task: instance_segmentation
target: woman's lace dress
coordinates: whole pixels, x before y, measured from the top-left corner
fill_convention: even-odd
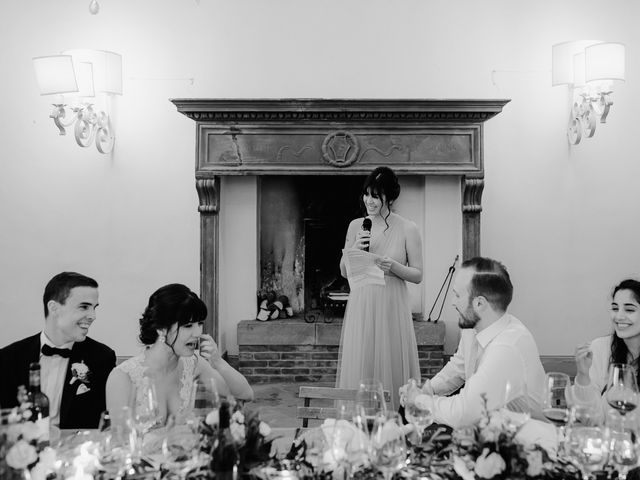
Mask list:
[[[393,274],[385,274],[385,285],[369,285],[351,291],[345,312],[340,347],[337,384],[338,388],[357,388],[361,379],[373,378],[382,382],[384,389],[390,391],[392,404],[388,407],[394,411],[399,407],[399,388],[410,378],[420,379],[420,372],[415,334],[406,282]],[[409,221],[396,214],[392,213],[387,220],[389,228],[370,240],[370,252],[383,256],[388,256],[404,265],[408,264],[406,245],[406,225]]]
[[[146,354],[142,353],[125,361],[116,367],[116,369],[126,373],[132,382],[133,388],[128,404],[133,406],[134,411],[140,408],[144,405],[146,392],[147,391],[151,380],[146,373],[148,367],[144,365],[145,355]],[[190,406],[194,384],[197,363],[197,359],[194,355],[190,357],[180,357],[178,361],[182,371],[180,378],[179,403],[177,411],[171,411],[167,413],[176,416],[182,416],[187,413]]]

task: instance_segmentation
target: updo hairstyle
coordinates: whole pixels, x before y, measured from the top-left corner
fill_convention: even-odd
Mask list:
[[[382,200],[383,196],[390,211],[385,218],[385,223],[390,213],[392,204],[399,197],[401,188],[396,174],[390,167],[383,166],[375,169],[369,174],[365,180],[360,198],[360,204],[364,215],[366,216],[366,209],[363,198],[367,192],[377,196]]]
[[[158,289],[150,296],[148,304],[142,316],[139,321],[140,327],[139,340],[145,345],[152,345],[158,338],[158,330],[164,329],[168,330],[177,322],[179,331],[180,326],[203,321],[207,315],[207,307],[201,299],[185,285],[179,284],[169,284]]]

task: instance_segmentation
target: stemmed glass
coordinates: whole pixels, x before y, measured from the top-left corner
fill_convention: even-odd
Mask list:
[[[398,413],[392,412],[384,412],[376,415],[372,434],[370,451],[372,464],[382,473],[385,480],[391,480],[393,474],[401,469],[406,465],[407,451],[407,447],[401,419]]]
[[[139,430],[142,437],[154,427],[158,425],[159,421],[159,411],[157,394],[154,384],[150,382],[145,382],[142,387],[142,402],[136,404],[134,415],[134,418],[136,426]]]
[[[214,378],[207,378],[194,381],[192,391],[192,396],[190,400],[190,409],[194,416],[199,417],[206,417],[212,410],[220,408],[220,399]]]
[[[606,394],[605,395],[608,404],[622,415],[634,410],[637,406],[638,402],[638,387],[634,370],[630,365],[626,364],[615,363],[610,365]]]
[[[162,443],[163,467],[174,474],[181,480],[185,480],[189,472],[197,468],[203,464],[204,460],[204,454],[200,452],[199,445],[200,438],[197,428],[197,422],[188,421],[185,423],[176,423],[175,417],[169,416],[167,423],[167,431]]]
[[[106,478],[120,478],[134,462],[134,458],[138,449],[138,438],[131,411],[128,407],[125,407],[115,412],[104,411],[101,415],[99,426],[100,434],[99,457],[99,461],[106,473]]]
[[[583,480],[588,480],[592,473],[602,469],[607,462],[609,454],[609,440],[608,429],[602,426],[602,413],[599,408],[585,405],[576,405],[571,408],[567,428],[566,450],[570,457],[579,465]]]
[[[355,405],[363,414],[367,429],[371,436],[375,419],[377,414],[386,412],[386,403],[384,397],[384,390],[381,382],[374,379],[364,379],[360,381],[358,390],[355,397]]]
[[[635,467],[640,459],[640,440],[638,437],[638,418],[635,412],[627,414],[623,414],[615,410],[610,410],[607,415],[607,425],[609,429],[610,443],[610,462],[615,468],[618,473],[619,480],[625,480],[630,469]]]
[[[566,394],[567,390],[570,386],[570,380],[568,375],[558,372],[548,372],[546,376],[543,394],[542,411],[545,417],[557,427],[558,437],[558,449],[561,450],[564,441],[565,433],[565,427],[567,423],[569,414],[568,405]]]
[[[422,441],[424,431],[433,421],[433,416],[431,410],[421,402],[419,396],[422,392],[418,381],[413,378],[409,380],[407,388],[405,404],[405,417],[415,428],[418,434],[420,444]]]

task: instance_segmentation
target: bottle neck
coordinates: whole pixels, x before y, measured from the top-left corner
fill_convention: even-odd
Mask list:
[[[40,370],[34,370],[36,371],[31,370],[29,374],[29,390],[33,392],[39,392],[41,388],[41,381]]]

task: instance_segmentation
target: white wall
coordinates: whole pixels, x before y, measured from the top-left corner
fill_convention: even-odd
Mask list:
[[[91,335],[114,346],[122,356],[135,352],[136,323],[150,293],[165,282],[178,281],[199,289],[199,224],[194,178],[195,123],[176,112],[168,98],[186,97],[511,98],[503,113],[485,124],[486,185],[483,198],[482,253],[502,259],[510,269],[517,290],[512,310],[532,327],[543,354],[570,354],[575,344],[607,331],[607,295],[614,283],[628,275],[640,275],[638,184],[640,168],[634,143],[636,106],[640,100],[637,59],[640,39],[636,26],[640,4],[623,0],[608,1],[605,14],[597,0],[514,2],[510,0],[312,0],[103,0],[98,16],[88,14],[88,1],[7,0],[0,2],[1,99],[5,118],[0,129],[0,345],[36,331],[42,324],[40,296],[47,280],[62,269],[75,269],[97,278],[101,285],[101,313]],[[59,137],[49,118],[49,100],[38,95],[30,58],[77,47],[100,48],[120,52],[124,59],[124,95],[116,100],[116,148],[111,156],[77,147],[71,136]],[[595,137],[569,149],[564,134],[568,112],[566,88],[550,86],[551,44],[583,37],[617,41],[627,44],[627,82],[616,86],[613,109],[606,125],[599,125]],[[430,258],[438,279],[451,261],[448,249],[440,258]]]

